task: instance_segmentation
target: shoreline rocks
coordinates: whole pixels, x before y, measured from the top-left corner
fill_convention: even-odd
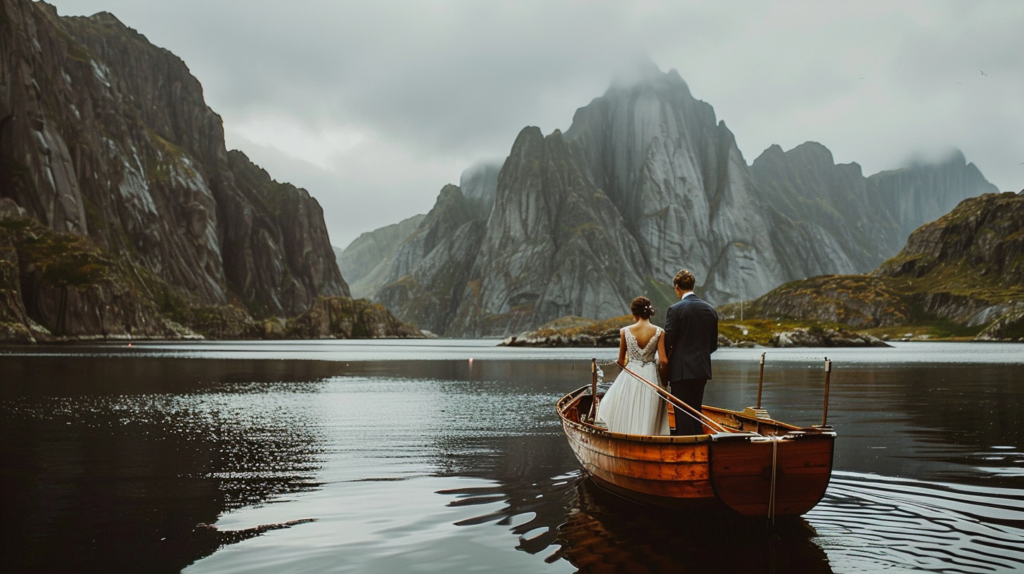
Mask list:
[[[634,322],[631,316],[624,316],[600,321],[571,316],[554,320],[533,331],[529,331],[507,337],[498,346],[519,347],[617,347],[619,343],[619,329]]]
[[[499,345],[509,347],[617,347],[619,343],[619,329],[633,322],[632,317],[621,317],[604,321],[595,321],[572,317],[567,317],[550,323],[537,330],[525,332],[505,338]],[[733,340],[719,333],[718,342],[720,348],[742,348],[765,347],[785,348],[792,347],[891,347],[885,341],[864,333],[857,333],[842,329],[809,327],[791,329],[772,333],[768,345],[760,345],[750,340]]]
[[[280,338],[287,339],[367,339],[394,338],[430,338],[430,335],[421,331],[412,324],[401,322],[382,305],[366,299],[353,299],[346,297],[321,298],[314,300],[308,309],[299,316],[289,320]]]
[[[771,338],[771,346],[778,348],[801,347],[892,347],[884,341],[873,336],[862,333],[855,333],[840,329],[796,329],[792,330],[774,333]]]

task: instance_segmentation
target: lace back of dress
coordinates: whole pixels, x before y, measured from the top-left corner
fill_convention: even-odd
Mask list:
[[[637,340],[630,329],[627,327],[625,328],[627,347],[627,355],[630,362],[645,363],[651,363],[655,361],[655,354],[657,347],[657,341],[663,331],[658,327],[655,334],[643,349],[641,349]]]

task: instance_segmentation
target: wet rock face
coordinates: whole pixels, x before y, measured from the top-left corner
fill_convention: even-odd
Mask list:
[[[612,86],[604,95],[577,111],[565,137],[577,147],[583,168],[598,188],[608,195],[621,213],[625,226],[621,234],[633,236],[642,253],[642,273],[668,285],[682,267],[695,272],[699,289],[707,299],[719,303],[758,295],[786,280],[753,180],[732,135],[723,122],[717,122],[713,107],[692,97],[686,84],[675,71],[664,74],[651,68],[639,83]]]
[[[526,329],[566,315],[598,317],[620,315],[632,298],[644,290],[641,268],[642,257],[634,239],[623,231],[624,222],[610,199],[592,184],[573,158],[572,149],[560,132],[544,137],[537,128],[526,128],[520,133],[499,178],[492,208],[486,220],[475,216],[477,206],[454,185],[443,189],[436,205],[396,255],[384,287],[376,297],[402,318],[437,333],[476,336],[495,336]]]
[[[316,296],[348,295],[348,289],[336,265],[319,205],[306,191],[275,182],[240,153],[226,151],[220,117],[205,105],[201,86],[178,57],[156,46],[106,12],[90,17],[59,17],[52,6],[23,0],[0,0],[0,193],[55,232],[85,236],[115,260],[157,276],[193,305],[221,305],[236,299],[260,314],[286,316],[304,311]],[[92,303],[72,299],[75,306]]]
[[[470,284],[472,266],[477,257],[485,230],[485,220],[474,218],[472,205],[466,201],[458,187],[450,185],[443,188],[434,206],[410,237],[405,240],[391,261],[381,289],[374,298],[396,313],[400,319],[411,322],[434,333],[443,334],[449,333],[449,327],[459,311],[463,293],[478,284]]]
[[[976,337],[977,340],[988,341],[1013,341],[1024,342],[1024,302],[1019,302],[1009,306],[1005,312],[1000,314],[991,324]]]
[[[223,138],[219,118],[203,104],[201,88],[182,62],[104,13],[92,18],[58,18],[52,6],[9,0],[3,4],[7,18],[0,31],[5,39],[4,92],[0,98],[0,116],[12,117],[0,133],[0,176],[5,194],[53,230],[91,236],[101,246],[130,259],[208,302],[225,303],[227,299],[210,173],[204,168],[213,142]]]
[[[623,232],[625,223],[610,199],[590,182],[585,173],[573,162],[571,146],[558,131],[545,138],[537,128],[526,128],[520,134],[500,175],[495,201],[471,276],[480,283],[464,291],[455,329],[480,335],[497,335],[516,331],[563,316],[604,317],[620,315],[635,295],[643,290],[640,250],[631,236]]]
[[[276,315],[297,315],[306,309],[317,296],[349,296],[349,289],[339,270],[324,222],[323,212],[317,201],[305,190],[272,180],[267,172],[255,165],[241,152],[234,150],[227,153],[236,195],[226,193],[221,208],[225,221],[225,266],[229,284],[234,292],[261,307],[261,314]]]
[[[29,217],[10,217],[0,212],[0,340],[16,342],[43,342],[66,338],[183,338],[196,336],[192,331],[164,318],[150,296],[146,296],[147,286],[125,266],[109,258],[86,237],[55,232]]]

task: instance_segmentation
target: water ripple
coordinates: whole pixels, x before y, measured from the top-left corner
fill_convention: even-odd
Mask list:
[[[847,472],[835,472],[825,499],[805,517],[819,533],[818,541],[828,553],[830,562],[837,571],[874,571],[882,569],[911,569],[917,571],[976,573],[989,572],[1012,572],[1024,569],[1024,490],[982,487],[921,481]]]

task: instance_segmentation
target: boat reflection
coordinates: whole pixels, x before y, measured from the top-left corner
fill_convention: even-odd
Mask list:
[[[801,572],[805,573],[832,572],[826,554],[814,541],[815,531],[803,518],[780,518],[773,527],[765,521],[720,514],[699,515],[641,506],[608,493],[585,477],[575,483],[573,499],[565,521],[557,528],[556,541],[561,547],[556,554],[584,572],[703,572],[712,571],[735,572]]]

